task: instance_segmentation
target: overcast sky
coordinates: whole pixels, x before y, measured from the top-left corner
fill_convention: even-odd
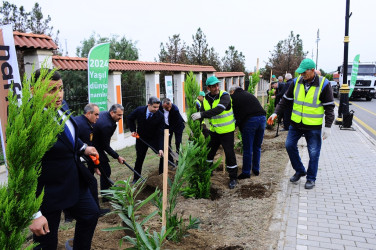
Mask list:
[[[64,50],[66,39],[69,56],[76,56],[75,52],[81,41],[88,38],[94,32],[102,36],[119,35],[135,41],[139,50],[139,61],[154,61],[158,56],[161,42],[165,43],[173,34],[178,34],[187,45],[192,45],[192,36],[200,26],[207,38],[208,44],[216,50],[222,59],[227,48],[232,44],[239,51],[244,53],[246,61],[246,69],[252,71],[256,65],[257,57],[260,61],[260,67],[264,67],[271,53],[278,41],[286,39],[291,31],[299,35],[303,41],[303,49],[309,52],[308,57],[316,61],[317,37],[317,30],[320,29],[320,40],[318,44],[318,67],[328,72],[335,70],[338,65],[342,64],[344,49],[343,43],[345,28],[345,10],[346,0],[317,0],[313,1],[295,0],[193,0],[186,1],[176,0],[77,0],[39,0],[43,14],[51,16],[55,32],[60,29],[59,39]],[[350,10],[353,14],[350,20],[350,26],[349,61],[351,62],[356,54],[360,54],[360,61],[365,62],[376,61],[376,33],[375,24],[376,0],[351,0]],[[30,11],[36,1],[28,0],[9,0],[14,4],[25,7],[26,11]]]

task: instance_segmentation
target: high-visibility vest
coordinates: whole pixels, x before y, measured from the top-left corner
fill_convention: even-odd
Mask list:
[[[200,108],[201,108],[201,104],[200,100],[196,99],[196,105]]]
[[[210,131],[215,132],[219,134],[222,134],[231,132],[235,130],[235,121],[233,112],[232,107],[232,100],[230,104],[231,105],[231,109],[227,111],[225,110],[219,114],[210,118],[209,119],[210,127]],[[219,104],[221,96],[223,95],[224,91],[221,90],[219,94],[219,98],[213,101],[212,105],[211,107],[209,103],[205,98],[203,102],[204,111],[205,110],[209,110],[216,107]]]
[[[301,122],[306,125],[322,125],[323,121],[324,113],[324,108],[319,98],[324,84],[325,78],[320,76],[319,79],[320,84],[318,87],[314,86],[310,87],[306,94],[304,84],[299,84],[299,79],[300,81],[301,76],[299,76],[296,81],[294,89],[294,101],[291,119],[293,121],[296,123],[300,123]]]

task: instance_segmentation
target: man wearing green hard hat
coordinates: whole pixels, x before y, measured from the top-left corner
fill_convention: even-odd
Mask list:
[[[202,105],[204,97],[205,97],[205,93],[204,91],[200,91],[198,96],[196,100],[196,107],[197,111],[199,111]]]
[[[320,76],[315,73],[315,63],[310,59],[307,58],[301,61],[299,68],[295,71],[300,74],[290,85],[283,97],[277,106],[274,113],[270,116],[267,122],[270,126],[273,124],[276,117],[282,114],[284,110],[292,107],[291,121],[285,144],[292,166],[296,172],[290,179],[290,182],[295,183],[302,177],[306,175],[305,189],[312,189],[315,185],[316,178],[317,174],[322,141],[329,137],[331,130],[331,126],[334,120],[334,100],[331,86],[328,80],[324,77]],[[309,154],[309,161],[307,171],[304,166],[299,155],[297,143],[302,136],[305,137]],[[322,128],[324,120],[326,125]]]
[[[215,155],[221,144],[225,152],[226,160],[226,166],[230,176],[229,188],[232,189],[237,185],[237,171],[238,169],[234,149],[234,139],[235,121],[233,113],[231,99],[229,93],[219,89],[220,80],[214,76],[212,76],[207,79],[206,83],[209,93],[205,95],[204,99],[199,112],[192,114],[191,119],[196,120],[205,118],[209,119],[210,127],[210,132],[211,139],[209,145],[210,151],[207,157],[207,161],[212,163]]]

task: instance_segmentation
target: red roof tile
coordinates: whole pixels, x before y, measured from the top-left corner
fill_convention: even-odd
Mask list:
[[[25,49],[41,49],[54,50],[58,48],[58,47],[54,42],[51,37],[47,36],[48,35],[43,35],[28,33],[22,33],[15,31],[13,33],[16,48]]]
[[[215,72],[215,76],[218,78],[233,77],[241,76],[245,76],[244,72]]]
[[[197,72],[216,72],[213,66],[209,66],[178,64],[167,63],[151,62],[130,61],[124,60],[118,60],[110,59],[109,64],[109,70],[112,71],[166,71],[179,72],[183,71],[186,72],[190,71]],[[61,70],[87,70],[87,58],[69,57],[53,56],[52,60],[55,67],[59,68]]]

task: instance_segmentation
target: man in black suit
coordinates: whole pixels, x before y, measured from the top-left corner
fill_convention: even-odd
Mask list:
[[[140,137],[157,150],[160,157],[163,157],[163,137],[164,121],[164,117],[162,113],[159,109],[160,104],[160,100],[156,97],[153,96],[149,98],[147,106],[141,106],[135,109],[128,117],[128,125],[132,134],[132,136],[136,136],[136,133],[138,133]],[[136,150],[137,156],[135,166],[135,170],[141,175],[142,165],[144,160],[148,149],[148,146],[140,140],[136,140]],[[163,171],[163,166],[160,161],[159,170],[160,175]],[[139,179],[139,176],[135,174],[134,176],[133,183]],[[136,120],[137,122],[137,129],[136,126]]]
[[[74,119],[78,126],[79,127],[78,136],[82,141],[90,146],[93,146],[93,126],[99,118],[99,108],[96,104],[90,103],[84,107],[84,114],[80,116],[74,117]],[[96,172],[99,176],[101,174],[97,167],[92,161],[88,161],[87,164],[89,170],[92,175],[88,177],[89,179],[89,188],[99,208],[98,191],[97,179],[93,176]],[[100,209],[100,216],[102,216],[110,211],[110,209]]]
[[[92,239],[97,222],[99,213],[98,207],[88,188],[85,177],[88,171],[80,165],[79,158],[79,154],[94,155],[98,153],[95,148],[83,143],[78,137],[78,127],[74,120],[70,117],[67,121],[63,132],[58,135],[57,141],[51,149],[46,152],[42,160],[41,169],[41,173],[38,179],[37,191],[36,195],[39,196],[44,188],[44,195],[40,210],[34,215],[34,219],[29,228],[32,232],[34,241],[40,244],[34,249],[56,249],[58,241],[58,231],[60,220],[62,210],[67,210],[76,220],[75,234],[73,243],[75,249],[90,249]],[[64,119],[69,113],[66,103],[63,100],[63,83],[60,75],[56,70],[51,78],[50,86],[51,88],[45,95],[47,96],[56,95],[56,100],[49,105],[54,105],[57,111],[57,120]],[[38,79],[41,75],[40,69],[35,72],[35,79]],[[42,81],[46,74],[42,73]]]
[[[179,154],[180,145],[182,141],[182,137],[183,131],[185,127],[184,122],[184,120],[181,115],[178,108],[175,104],[173,104],[169,98],[165,98],[162,103],[160,107],[160,111],[164,114],[165,128],[165,129],[169,129],[169,145],[171,148],[171,144],[172,138],[174,133],[175,135],[175,140],[176,152]],[[171,155],[169,155],[169,160],[173,163],[173,159]]]
[[[100,164],[104,173],[101,173],[100,180],[100,186],[101,190],[109,189],[111,186],[111,184],[106,177],[110,177],[111,173],[111,169],[107,155],[108,154],[118,161],[121,165],[126,160],[112,149],[110,145],[110,141],[112,136],[116,129],[117,125],[116,123],[121,119],[122,119],[124,110],[123,106],[119,104],[113,104],[109,111],[104,111],[100,112],[98,121],[94,124],[93,129],[93,144],[99,153],[99,158]]]

